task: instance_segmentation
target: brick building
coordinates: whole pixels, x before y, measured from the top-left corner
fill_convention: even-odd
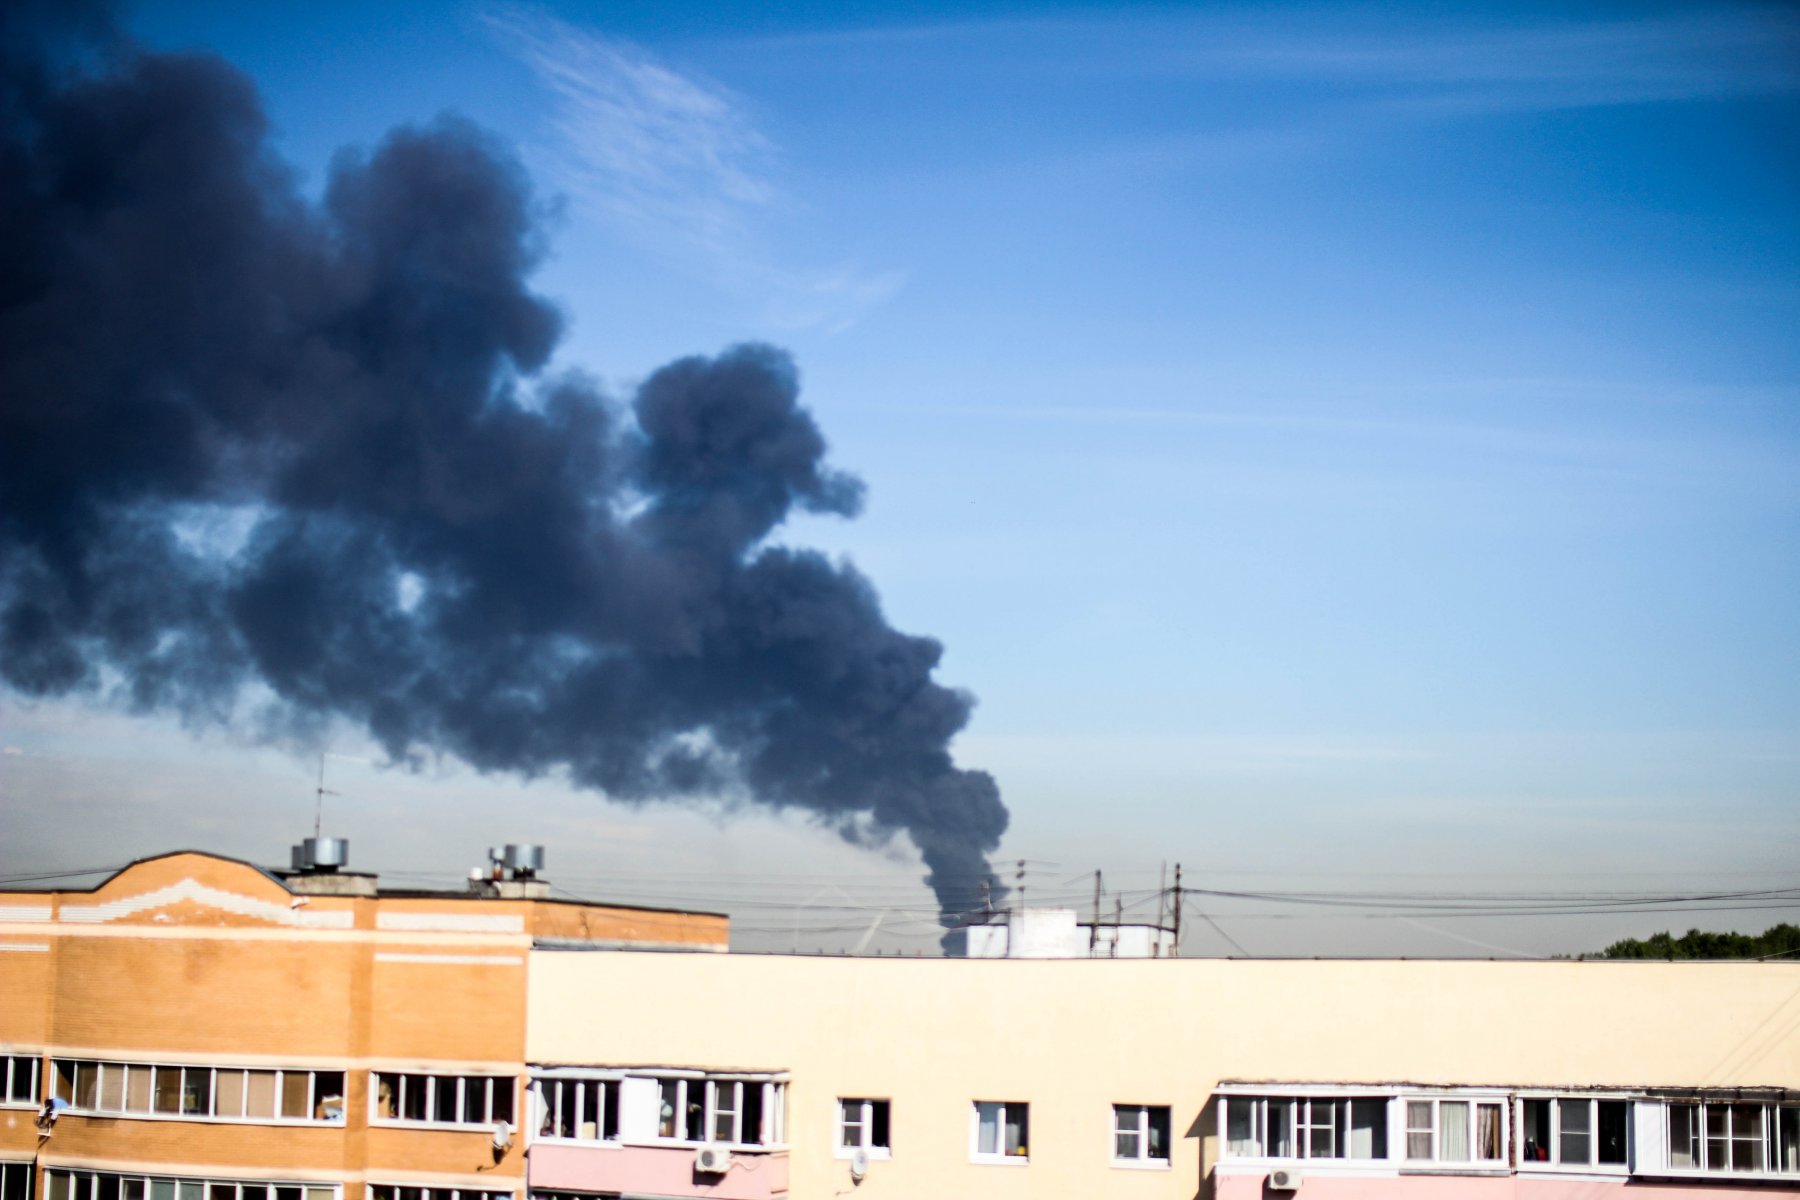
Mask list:
[[[0,892],[0,1038],[5,1090],[0,1115],[0,1180],[7,1200],[363,1200],[499,1200],[522,1191],[526,963],[533,945],[724,951],[728,926],[724,916],[561,901],[527,871],[504,871],[451,893],[381,889],[376,878],[322,866],[278,872],[204,853],[177,852],[135,862],[90,891]],[[58,1112],[46,1137],[37,1121],[46,1099]]]

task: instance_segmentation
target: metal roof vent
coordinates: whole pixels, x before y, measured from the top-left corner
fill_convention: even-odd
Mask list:
[[[294,870],[312,872],[334,872],[348,864],[348,839],[328,837],[309,837],[292,848],[292,865]]]
[[[504,866],[511,872],[514,878],[532,878],[544,869],[545,849],[542,845],[532,844],[506,844],[502,860]]]

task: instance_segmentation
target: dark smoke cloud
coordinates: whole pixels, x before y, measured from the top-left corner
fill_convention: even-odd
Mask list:
[[[990,776],[954,766],[947,744],[969,719],[970,697],[932,682],[941,646],[889,628],[872,585],[850,567],[767,541],[793,510],[854,515],[862,486],[824,465],[826,447],[783,352],[755,344],[662,367],[622,406],[582,379],[544,373],[561,328],[558,312],[525,284],[541,249],[528,182],[502,147],[456,118],[394,132],[372,152],[339,157],[321,202],[307,203],[265,143],[265,121],[252,83],[216,58],[142,52],[86,10],[24,3],[0,21],[0,646],[0,679],[27,697],[90,695],[203,723],[237,720],[259,704],[287,728],[344,720],[368,730],[397,761],[442,750],[490,772],[566,771],[573,782],[628,802],[725,794],[810,813],[856,841],[906,833],[919,847],[946,915],[972,906],[1007,817]]]

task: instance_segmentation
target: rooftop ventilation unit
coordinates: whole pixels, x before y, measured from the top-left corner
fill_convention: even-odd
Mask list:
[[[517,878],[531,878],[544,869],[545,851],[543,845],[527,844],[506,844],[501,863]]]
[[[291,854],[292,868],[296,871],[334,872],[348,864],[348,839],[325,837],[310,837],[293,847]]]
[[[702,1146],[695,1152],[694,1169],[696,1173],[720,1175],[724,1174],[729,1170],[731,1163],[731,1155],[729,1150],[714,1146]]]

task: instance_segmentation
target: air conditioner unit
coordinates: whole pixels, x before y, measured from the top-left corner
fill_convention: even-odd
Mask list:
[[[720,1147],[710,1146],[703,1146],[696,1151],[694,1165],[695,1172],[703,1174],[724,1174],[729,1170],[731,1163],[730,1151]]]
[[[1298,1191],[1302,1178],[1300,1172],[1290,1169],[1281,1169],[1271,1172],[1268,1178],[1268,1186],[1271,1191]]]

